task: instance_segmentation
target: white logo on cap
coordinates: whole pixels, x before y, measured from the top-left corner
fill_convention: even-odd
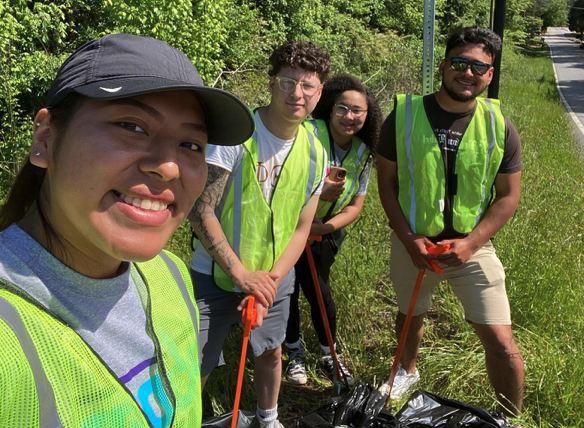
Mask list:
[[[112,93],[118,92],[122,87],[113,88],[99,87],[99,89],[100,89],[107,92]]]

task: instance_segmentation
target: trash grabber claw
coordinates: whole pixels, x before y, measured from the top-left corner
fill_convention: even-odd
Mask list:
[[[248,342],[250,335],[252,326],[256,324],[257,320],[257,311],[255,303],[255,296],[250,296],[246,303],[247,303],[242,312],[242,324],[244,324],[243,342],[239,367],[234,407],[232,417],[231,428],[236,428],[237,424],[239,405],[241,393],[246,356]]]
[[[401,357],[412,319],[414,310],[421,287],[425,273],[425,269],[420,269],[418,273],[416,281],[404,323],[399,340],[395,358],[393,362],[391,371],[388,383],[389,387],[388,396],[386,402],[386,406],[389,404],[391,393]],[[450,248],[450,244],[443,244],[445,245],[426,246],[426,251],[433,256],[441,254],[449,250]],[[443,269],[432,260],[428,260],[435,272],[439,275],[443,273]]]

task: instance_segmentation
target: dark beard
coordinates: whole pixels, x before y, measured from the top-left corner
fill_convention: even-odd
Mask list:
[[[443,84],[443,86],[448,95],[455,101],[460,102],[468,102],[474,100],[479,95],[472,95],[464,96],[457,93],[450,87],[446,86],[448,85]]]

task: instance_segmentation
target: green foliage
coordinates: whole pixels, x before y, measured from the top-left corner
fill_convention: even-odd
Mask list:
[[[478,25],[488,27],[490,18],[490,1],[478,1],[456,0],[446,1],[443,8],[438,11],[437,18],[440,23],[440,34],[445,38],[461,27],[472,25]]]
[[[70,38],[77,35],[77,24],[68,20],[75,10],[80,10],[80,1],[62,1],[49,3],[16,1],[11,2],[0,0],[0,7],[0,101],[0,190],[0,201],[4,198],[6,190],[18,169],[19,162],[26,156],[31,139],[32,115],[42,106],[44,94],[49,88],[51,81],[63,59],[60,53],[68,47]]]
[[[566,25],[567,21],[567,16],[568,6],[566,0],[550,0],[547,8],[543,10],[541,15],[543,23],[542,24],[543,28]]]
[[[107,0],[104,4],[107,18],[111,26],[109,32],[122,32],[154,37],[162,40],[182,51],[195,63],[204,81],[211,82],[224,65],[221,55],[222,51],[221,46],[225,43],[227,32],[225,25],[227,0],[202,0],[194,2],[189,0],[147,1],[128,0],[124,1]]]
[[[576,0],[571,7],[569,13],[568,17],[569,27],[570,31],[577,32],[583,35],[584,31],[584,0]]]

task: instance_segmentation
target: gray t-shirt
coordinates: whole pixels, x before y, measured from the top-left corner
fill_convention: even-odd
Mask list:
[[[134,265],[130,264],[124,273],[112,279],[95,279],[84,276],[64,265],[30,236],[15,224],[0,233],[0,278],[15,285],[64,321],[79,334],[130,391],[155,428],[163,428],[170,425],[173,410],[165,393],[159,376],[154,344],[146,331],[146,315],[135,283],[142,280]]]

